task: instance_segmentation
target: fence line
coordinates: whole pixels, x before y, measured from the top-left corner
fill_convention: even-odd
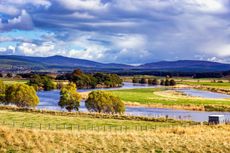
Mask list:
[[[100,131],[109,132],[116,132],[138,131],[152,131],[161,128],[169,128],[182,127],[186,127],[193,126],[189,124],[177,125],[155,125],[151,126],[147,125],[139,126],[130,126],[104,125],[95,125],[91,124],[86,125],[72,124],[63,124],[65,123],[59,124],[53,124],[49,123],[45,124],[41,123],[34,123],[16,122],[2,121],[1,123],[0,121],[0,125],[11,127],[22,128],[30,129],[49,130],[60,130],[79,131],[95,131],[102,132]]]

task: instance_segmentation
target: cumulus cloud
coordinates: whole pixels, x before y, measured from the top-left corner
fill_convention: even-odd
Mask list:
[[[108,5],[101,2],[101,0],[73,0],[75,1],[71,0],[55,0],[67,9],[75,11],[78,10],[99,10],[106,9]]]
[[[38,6],[36,7],[42,6],[47,8],[51,6],[52,3],[48,0],[1,0],[0,4],[7,4],[12,5],[16,7],[24,7],[29,4],[31,5]]]
[[[22,55],[33,56],[39,56],[43,55],[44,57],[44,55],[48,56],[53,55],[54,47],[55,46],[51,43],[48,42],[44,43],[43,43],[39,45],[32,43],[22,43],[16,47],[16,54]]]
[[[9,19],[5,22],[4,23],[2,19],[0,19],[0,31],[7,31],[15,28],[18,29],[25,30],[29,30],[33,29],[33,24],[32,20],[30,16],[26,11],[27,10],[22,10],[22,11],[20,15],[20,16],[10,19]]]

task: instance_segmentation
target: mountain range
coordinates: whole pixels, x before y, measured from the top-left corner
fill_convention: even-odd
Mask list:
[[[0,55],[0,71],[21,71],[25,70],[38,71],[54,70],[61,71],[70,71],[77,68],[88,70],[107,70],[105,71],[114,70],[123,70],[121,71],[130,70],[146,70],[163,71],[186,72],[209,72],[226,71],[230,70],[230,64],[226,64],[214,62],[206,61],[190,60],[168,61],[164,61],[149,63],[137,66],[133,66],[124,64],[112,63],[102,63],[93,61],[67,57],[56,55],[57,56],[43,57],[17,56],[18,55]]]

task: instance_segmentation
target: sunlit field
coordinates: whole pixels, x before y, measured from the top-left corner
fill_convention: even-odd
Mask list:
[[[134,129],[137,127],[143,126],[143,128],[150,127],[148,128],[161,127],[183,125],[187,124],[190,122],[179,121],[175,121],[171,120],[167,121],[163,120],[155,121],[147,121],[135,119],[130,118],[129,121],[127,117],[127,119],[114,119],[111,115],[111,119],[99,118],[101,116],[91,116],[86,117],[82,116],[68,116],[54,115],[34,113],[24,112],[15,112],[3,110],[1,110],[0,113],[0,125],[6,125],[12,127],[25,127],[39,129],[41,124],[41,128],[48,129],[64,128],[64,126],[68,127],[67,129],[71,129],[70,127],[74,128],[75,130],[80,128],[82,129],[86,129],[93,130],[92,127],[94,126],[96,130],[98,127],[103,128],[113,128],[124,126],[124,128],[129,129]]]
[[[28,80],[20,79],[6,78],[0,78],[0,80],[1,80],[6,84],[11,84],[20,83],[24,83],[24,84],[28,82]]]
[[[80,131],[57,131],[35,130],[16,128],[9,128],[4,126],[0,126],[0,151],[3,152],[70,152],[123,152],[159,152],[157,153],[166,152],[197,152],[202,153],[213,152],[229,152],[230,148],[230,125],[224,125],[222,126],[206,126],[182,127],[158,129],[154,131],[150,131],[142,132],[138,131],[122,132],[106,132]]]
[[[221,105],[228,107],[230,106],[230,100],[228,99],[210,99],[194,97],[187,96],[177,92],[170,90],[165,89],[167,88],[147,88],[145,89],[132,89],[124,90],[110,91],[120,97],[123,101],[129,104],[137,104],[154,105],[152,106],[156,105],[175,106],[190,106],[192,110],[193,109],[201,109],[206,105],[220,106]],[[201,106],[197,108],[194,107],[197,106]]]

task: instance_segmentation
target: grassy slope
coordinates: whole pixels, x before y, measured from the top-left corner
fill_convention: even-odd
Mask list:
[[[0,152],[70,152],[142,152],[142,153],[149,152],[184,152],[182,153],[191,152],[195,152],[204,153],[208,152],[212,153],[219,152],[229,152],[230,148],[230,126],[214,127],[201,126],[185,128],[179,128],[159,129],[155,131],[147,132],[89,132],[81,131],[83,132],[51,131],[45,131],[21,129],[8,128],[0,126]]]
[[[80,117],[62,116],[54,115],[42,114],[22,112],[14,112],[5,110],[1,110],[0,113],[0,124],[3,124],[4,121],[12,127],[12,124],[15,123],[14,127],[21,127],[23,123],[29,127],[32,123],[34,128],[39,128],[39,124],[41,123],[44,128],[47,129],[49,124],[55,128],[56,124],[61,125],[61,124],[72,125],[70,124],[78,125],[82,127],[86,126],[90,128],[92,125],[95,126],[110,126],[115,127],[126,126],[131,129],[134,129],[136,125],[137,126],[150,126],[148,127],[162,126],[177,125],[181,123],[167,122],[160,122],[146,121],[126,120],[111,119],[107,119],[84,117]]]
[[[190,98],[185,98],[177,97],[179,98],[165,97],[154,94],[154,92],[164,91],[164,88],[147,88],[145,89],[132,89],[124,90],[110,91],[112,92],[120,97],[121,97],[122,100],[128,102],[137,102],[141,104],[155,104],[174,105],[191,105],[189,104],[196,105],[210,105],[208,104],[216,105],[214,104],[221,105],[230,105],[230,101],[228,100],[223,100],[217,101],[219,100],[200,99],[199,100]]]

